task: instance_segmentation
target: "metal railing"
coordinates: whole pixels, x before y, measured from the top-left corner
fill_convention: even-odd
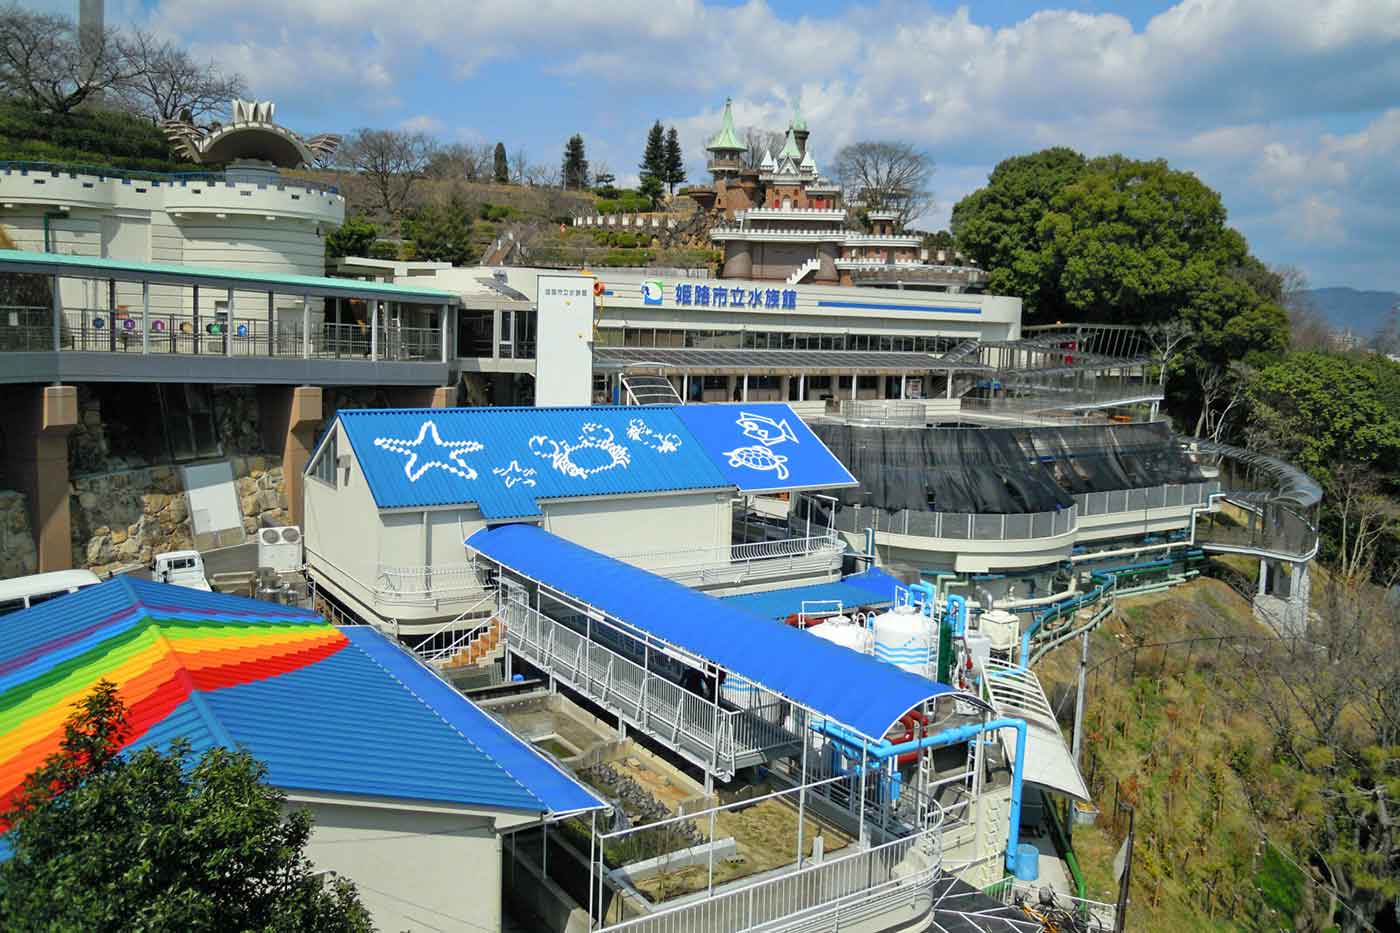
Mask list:
[[[1078,515],[1076,506],[1053,512],[1002,514],[950,513],[906,509],[892,512],[872,507],[848,506],[835,512],[835,529],[858,534],[873,526],[876,532],[961,541],[989,541],[1022,540],[1053,537],[1068,534],[1078,527]]]
[[[809,536],[776,540],[663,551],[637,552],[619,555],[618,559],[668,577],[695,576],[702,582],[721,579],[738,569],[746,575],[762,569],[771,561],[775,570],[787,569],[784,563],[813,557],[828,558],[845,551],[845,543],[833,532]]]
[[[671,907],[601,929],[634,933],[690,933],[697,930],[747,931],[761,929],[768,931],[835,930],[861,920],[886,915],[907,920],[932,909],[933,883],[942,862],[938,846],[940,826],[845,856],[836,856],[742,886],[718,892],[698,902]]]
[[[373,591],[377,601],[384,604],[429,606],[483,596],[494,596],[482,584],[474,567],[466,563],[441,567],[429,566],[379,566]]]
[[[499,617],[494,614],[495,604],[495,593],[486,593],[478,602],[464,610],[455,617],[412,646],[413,652],[426,662],[433,665],[441,665],[455,658],[461,651],[466,650],[476,638],[485,634],[492,624],[499,624]]]
[[[138,353],[249,357],[367,359],[374,355],[385,361],[439,361],[442,353],[442,331],[435,327],[381,326],[376,355],[369,328],[365,325],[328,323],[312,326],[308,335],[300,320],[287,320],[287,311],[270,323],[265,317],[237,316],[231,322],[223,315],[152,310],[144,325],[140,310],[68,307],[63,310],[58,335],[59,351]],[[0,352],[41,352],[54,350],[53,311],[46,307],[0,306]]]
[[[775,698],[748,710],[726,709],[713,700],[691,692],[600,642],[512,598],[501,609],[509,649],[706,770],[727,779],[739,768],[766,759],[768,751],[796,745],[797,739],[777,724],[782,704]],[[598,638],[607,637],[601,628],[595,633]]]
[[[1080,517],[1165,508],[1203,506],[1209,503],[1210,497],[1220,492],[1220,483],[1213,481],[1179,484],[1167,484],[1159,486],[1078,494],[1074,496]]]
[[[916,427],[924,427],[928,422],[927,406],[921,401],[875,400],[844,400],[840,402],[841,417],[849,422],[856,422],[885,425],[900,425]]]

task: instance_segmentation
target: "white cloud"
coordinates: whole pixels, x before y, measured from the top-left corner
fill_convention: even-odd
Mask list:
[[[399,125],[400,129],[411,132],[420,132],[432,135],[437,135],[443,132],[446,125],[443,120],[428,114],[419,114],[401,121]]]
[[[608,4],[514,0],[399,0],[389,9],[376,0],[159,0],[144,19],[247,75],[256,94],[309,111],[352,100],[364,124],[421,119],[438,130],[470,121],[474,94],[510,94],[512,88],[480,85],[483,66],[496,61],[535,73],[535,82],[566,82],[586,116],[604,98],[618,111],[638,89],[676,99],[663,122],[676,125],[690,157],[692,181],[702,178],[703,144],[716,129],[724,96],[734,96],[737,124],[784,127],[794,98],[801,101],[819,164],[826,168],[838,146],[859,138],[896,137],[927,147],[941,167],[935,181],[940,205],[926,222],[940,223],[955,200],[1005,156],[1049,145],[1068,145],[1092,155],[1121,150],[1137,157],[1166,157],[1217,187],[1263,258],[1303,259],[1320,279],[1371,261],[1368,285],[1395,284],[1394,266],[1356,242],[1359,236],[1400,241],[1400,221],[1375,206],[1400,200],[1400,111],[1390,110],[1400,99],[1400,0],[1182,0],[1138,28],[1118,14],[1047,9],[1000,29],[978,22],[975,7],[946,10],[886,0],[824,16],[780,14],[762,0],[727,7],[698,0],[612,0]],[[630,153],[654,114],[610,114],[608,140],[590,138],[590,152]],[[423,70],[448,88],[429,109],[407,87]],[[635,161],[610,157],[615,168]],[[1306,223],[1306,236],[1288,224]]]

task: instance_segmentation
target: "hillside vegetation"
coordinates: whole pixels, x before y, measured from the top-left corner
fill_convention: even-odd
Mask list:
[[[162,132],[148,119],[128,114],[104,111],[82,111],[58,114],[39,111],[14,102],[2,102],[0,106],[0,160],[50,162],[159,172],[188,171],[196,168],[187,162],[176,161]]]

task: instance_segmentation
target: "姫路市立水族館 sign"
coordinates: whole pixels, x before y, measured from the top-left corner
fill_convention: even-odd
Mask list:
[[[719,284],[677,283],[672,290],[674,305],[688,307],[742,308],[760,310],[797,310],[797,290],[759,287],[730,287]],[[664,305],[666,288],[659,280],[648,280],[641,285],[643,303],[651,305]]]

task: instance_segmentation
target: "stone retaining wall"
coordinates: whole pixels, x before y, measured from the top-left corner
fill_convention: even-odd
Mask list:
[[[26,497],[17,491],[0,490],[0,580],[36,573],[37,557],[29,516]]]

